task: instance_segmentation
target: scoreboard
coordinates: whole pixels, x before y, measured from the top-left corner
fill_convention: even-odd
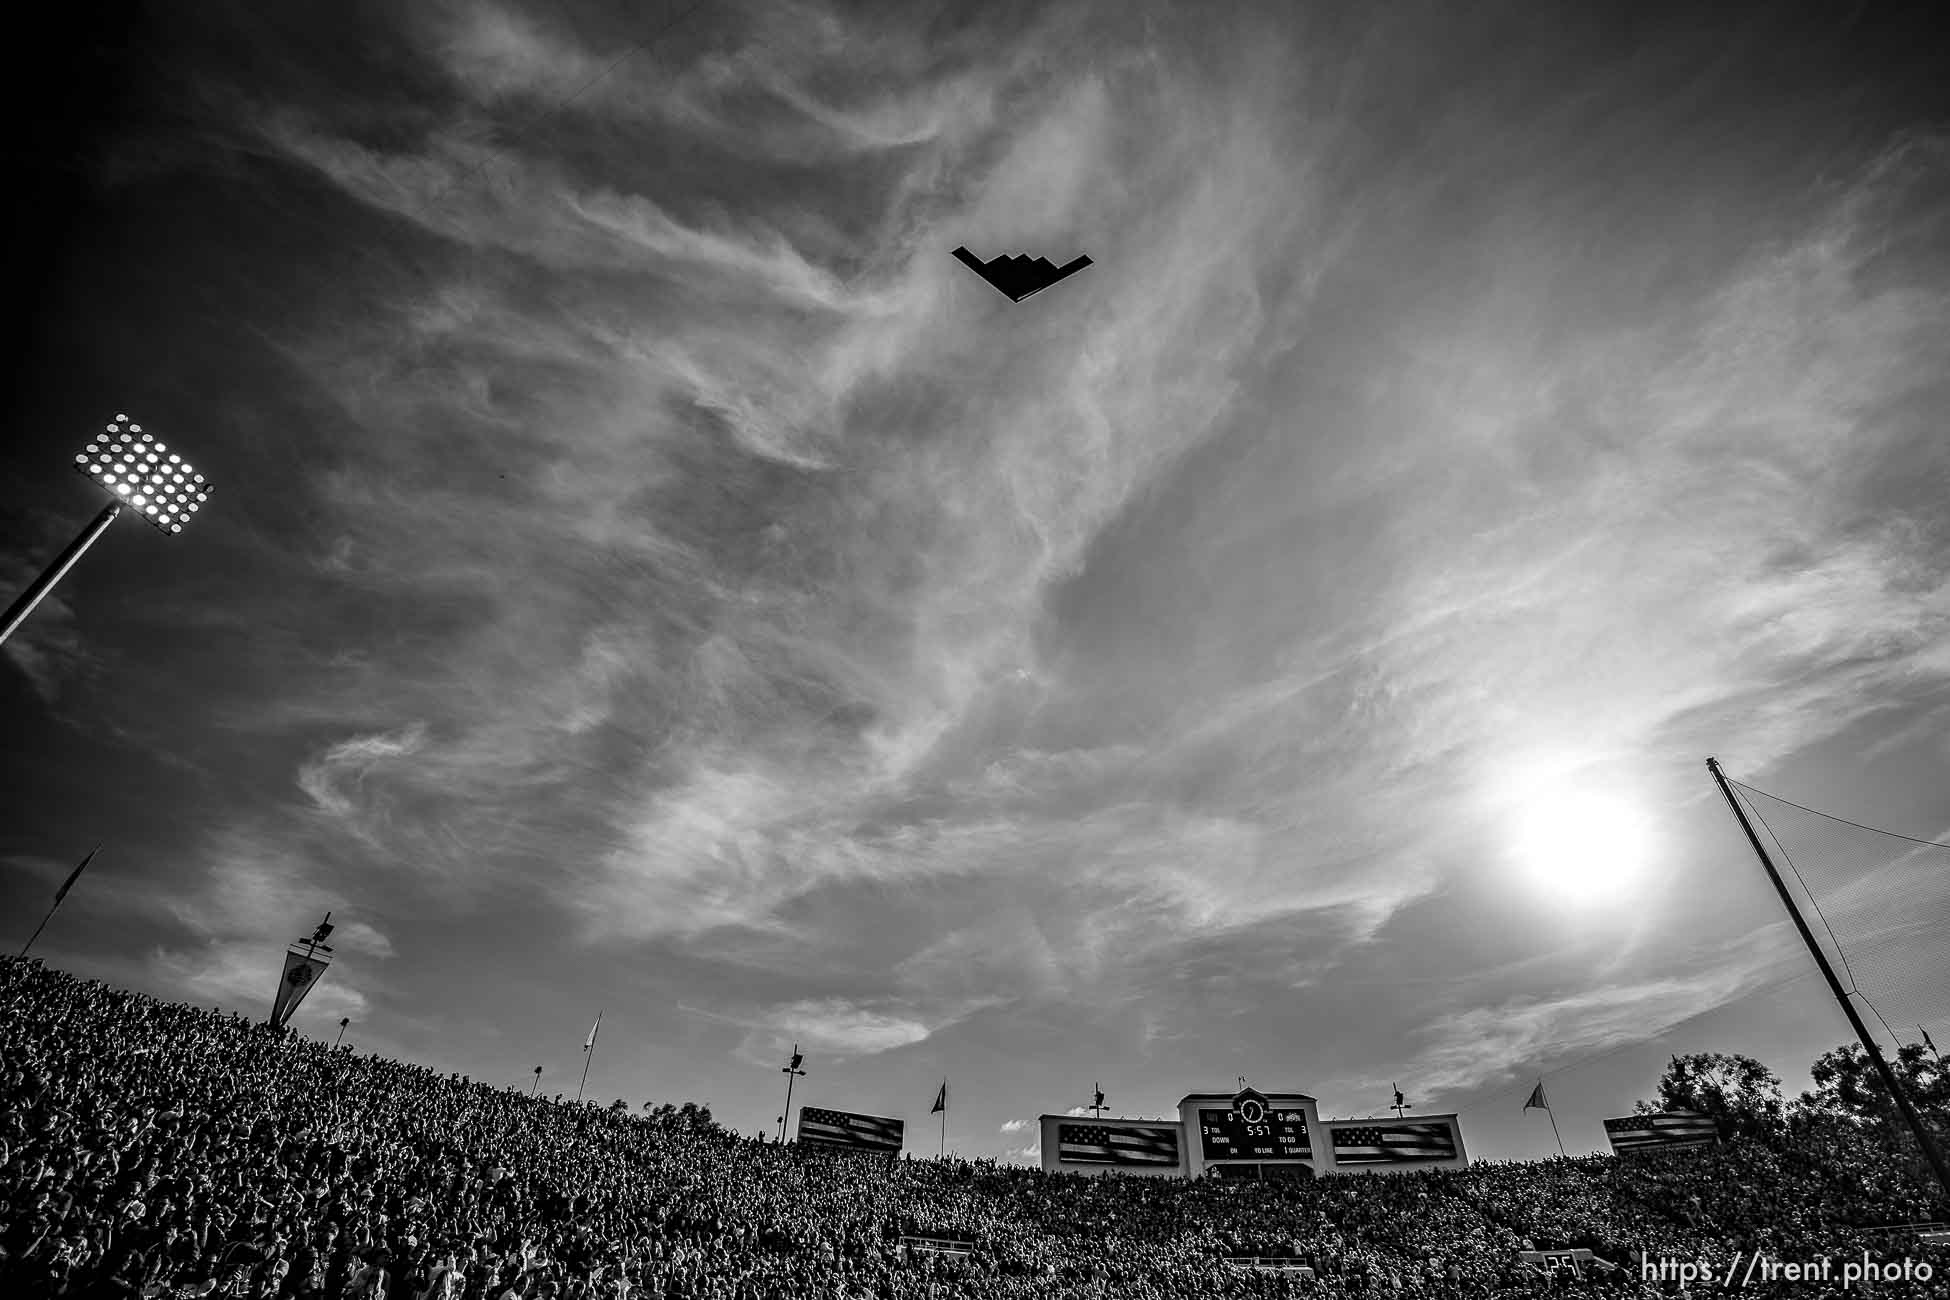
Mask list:
[[[1226,1109],[1200,1109],[1197,1113],[1202,1156],[1205,1162],[1232,1160],[1311,1160],[1313,1156],[1306,1113],[1299,1109],[1275,1108],[1250,1099],[1239,1106]]]
[[[1180,1097],[1173,1118],[1128,1119],[1048,1113],[1039,1117],[1041,1166],[1047,1171],[1090,1175],[1105,1172],[1128,1176],[1307,1181],[1319,1176],[1391,1174],[1430,1169],[1461,1169],[1470,1164],[1455,1114],[1321,1119],[1316,1098],[1298,1090],[1256,1091],[1241,1077],[1237,1093],[1193,1092]],[[1102,1109],[1103,1095],[1099,1090],[1095,1108]]]

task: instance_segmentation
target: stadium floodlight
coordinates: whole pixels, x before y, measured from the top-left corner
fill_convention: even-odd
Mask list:
[[[804,1058],[795,1042],[789,1064],[781,1070],[788,1075],[788,1084],[786,1098],[785,1114],[779,1118],[779,1140],[782,1144],[785,1140],[787,1120],[790,1114],[790,1107],[793,1085],[797,1077],[804,1077],[806,1073],[801,1067]]]
[[[187,460],[125,414],[119,414],[74,457],[76,471],[105,487],[112,497],[96,517],[14,602],[0,622],[0,643],[3,643],[126,507],[165,535],[177,535],[208,499],[213,485]]]

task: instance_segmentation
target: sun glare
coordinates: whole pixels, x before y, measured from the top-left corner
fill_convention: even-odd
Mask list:
[[[1533,799],[1517,812],[1512,846],[1517,865],[1532,886],[1568,903],[1588,905],[1623,901],[1646,873],[1651,846],[1645,815],[1629,800],[1609,794],[1572,793]]]

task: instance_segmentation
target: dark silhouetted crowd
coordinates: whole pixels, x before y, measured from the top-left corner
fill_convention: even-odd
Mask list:
[[[1115,1297],[1162,1300],[1268,1296],[1505,1297],[1584,1291],[1626,1296],[1678,1294],[1676,1284],[1645,1280],[1641,1258],[1720,1262],[1756,1250],[1785,1261],[1870,1257],[1929,1263],[1936,1280],[1877,1286],[1878,1296],[1950,1296],[1950,1252],[1880,1227],[1950,1217],[1914,1168],[1889,1146],[1843,1124],[1807,1124],[1778,1142],[1740,1141],[1702,1152],[1477,1164],[1465,1170],[1275,1182],[1084,1177],[996,1164],[825,1153],[729,1134],[694,1107],[645,1115],[550,1101],[305,1039],[240,1017],[171,1004],[9,958],[0,964],[0,1297],[216,1296],[272,1300],[920,1300]],[[1578,1248],[1593,1252],[1578,1277],[1542,1274],[1521,1252]],[[967,1242],[965,1254],[913,1249],[916,1236]],[[1755,1294],[1820,1295],[1804,1283],[1783,1283]],[[1237,1257],[1294,1261],[1306,1269],[1241,1266]]]

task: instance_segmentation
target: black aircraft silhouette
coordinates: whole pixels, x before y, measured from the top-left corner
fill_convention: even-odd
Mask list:
[[[1040,256],[1032,260],[1025,255],[999,256],[986,263],[975,257],[964,245],[953,250],[953,255],[993,287],[1018,303],[1029,296],[1051,286],[1091,264],[1091,258],[1081,255],[1062,268],[1057,268],[1046,258]]]

